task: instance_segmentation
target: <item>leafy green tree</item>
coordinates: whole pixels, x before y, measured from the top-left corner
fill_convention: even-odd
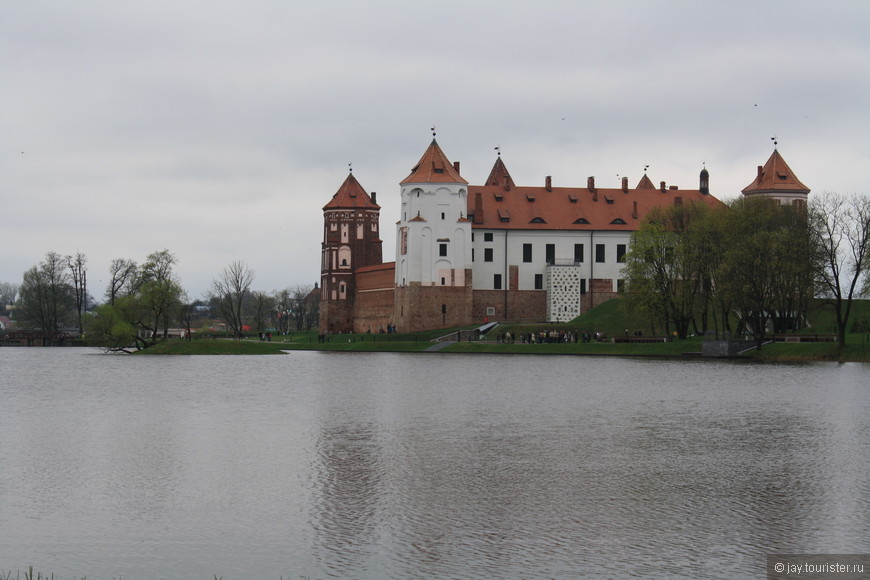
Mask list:
[[[106,294],[109,302],[95,309],[87,324],[89,338],[94,343],[102,345],[111,350],[127,352],[152,346],[160,337],[167,338],[169,325],[179,316],[180,306],[186,299],[185,293],[177,279],[174,269],[176,258],[168,249],[148,254],[145,262],[140,267],[130,260],[114,260],[110,269],[110,282]]]
[[[743,329],[752,336],[760,349],[767,336],[769,324],[779,331],[800,325],[805,318],[806,308],[812,293],[812,285],[809,281],[810,266],[805,212],[798,206],[779,206],[774,200],[740,198],[731,203],[721,222],[723,246],[722,258],[714,275],[716,290],[724,304],[728,305],[737,316]]]
[[[704,268],[707,249],[697,243],[696,236],[692,236],[694,224],[704,219],[710,210],[702,204],[690,204],[653,209],[645,221],[633,235],[624,270],[629,290],[629,299],[655,319],[664,323],[666,332],[670,334],[672,325],[679,338],[686,338],[694,321],[695,311],[703,291],[709,287],[709,272]]]

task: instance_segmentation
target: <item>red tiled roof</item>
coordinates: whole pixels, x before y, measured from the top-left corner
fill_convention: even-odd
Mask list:
[[[486,186],[501,186],[507,189],[514,187],[515,185],[500,155],[498,156],[489,176],[486,181]]]
[[[460,175],[438,145],[434,138],[430,145],[424,153],[417,165],[411,170],[411,174],[402,181],[401,184],[412,183],[458,183],[467,184],[468,182],[464,179]]]
[[[560,230],[598,230],[635,231],[647,213],[654,207],[677,204],[703,203],[713,207],[725,206],[720,200],[697,189],[667,189],[655,188],[645,174],[636,188],[630,190],[581,187],[552,187],[549,192],[545,186],[520,186],[507,190],[501,185],[469,186],[468,210],[473,216],[473,227],[488,229]]]
[[[742,190],[743,195],[764,192],[790,192],[809,193],[810,189],[803,185],[799,180],[776,149],[775,149],[765,165],[759,168],[758,174],[752,183]]]
[[[355,209],[359,208],[380,209],[380,206],[373,202],[371,198],[365,191],[351,172],[330,201],[323,208],[323,210],[332,209]]]

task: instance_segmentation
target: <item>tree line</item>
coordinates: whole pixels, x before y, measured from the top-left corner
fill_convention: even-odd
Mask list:
[[[145,348],[168,336],[172,328],[182,328],[186,336],[191,337],[197,322],[212,318],[222,321],[233,336],[240,337],[247,332],[267,332],[288,333],[295,330],[307,330],[316,326],[319,315],[319,299],[311,286],[300,285],[270,292],[254,290],[255,273],[243,262],[233,262],[217,275],[203,298],[192,301],[180,282],[176,270],[177,259],[173,253],[166,249],[150,253],[141,264],[129,258],[113,259],[109,267],[109,279],[102,300],[95,299],[89,292],[87,257],[81,253],[65,256],[53,251],[47,253],[42,261],[25,272],[20,284],[0,283],[3,314],[13,318],[17,328],[24,330],[73,331],[112,350],[127,351]]]
[[[844,346],[854,299],[870,292],[870,197],[858,195],[843,195],[828,192],[813,196],[808,204],[782,205],[771,199],[738,198],[718,210],[699,203],[654,208],[633,235],[624,270],[628,302],[670,335],[673,331],[680,337],[711,331],[729,336],[749,334],[760,346],[770,334],[798,330],[805,327],[812,298],[820,298],[833,310],[838,342]]]

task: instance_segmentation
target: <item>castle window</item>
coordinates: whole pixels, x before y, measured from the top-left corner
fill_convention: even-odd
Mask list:
[[[574,244],[574,263],[580,263],[584,262],[584,244]]]
[[[441,277],[441,285],[444,286],[446,285],[446,282],[445,277]]]
[[[625,263],[626,259],[625,260],[626,250],[626,244],[618,244],[616,252],[616,259],[617,263]]]
[[[546,221],[539,217],[535,217],[528,223],[547,223]]]
[[[447,256],[447,245],[446,243],[443,243],[439,244],[439,256]]]
[[[617,218],[610,222],[613,225],[625,225],[626,223],[623,219],[619,218]]]
[[[546,244],[545,249],[545,260],[547,264],[555,264],[555,244]]]
[[[491,248],[485,248],[484,251],[484,261],[487,262],[493,262],[493,249]]]
[[[527,263],[532,262],[532,244],[528,243],[523,243],[523,262]]]
[[[484,235],[484,241],[487,242],[492,242],[493,240],[493,233],[491,232],[485,232]]]
[[[586,219],[581,217],[579,218],[578,218],[572,223],[577,224],[587,224],[591,223]]]
[[[596,244],[595,248],[596,254],[596,263],[605,263],[605,244]]]
[[[446,219],[446,216],[445,212],[441,212],[441,219],[444,220]]]
[[[535,274],[534,279],[534,289],[539,290],[543,289],[543,275],[541,274]]]
[[[502,275],[500,274],[495,274],[494,277],[493,282],[493,286],[495,290],[501,290],[502,288]]]

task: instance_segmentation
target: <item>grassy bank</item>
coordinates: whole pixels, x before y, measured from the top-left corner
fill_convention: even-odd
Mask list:
[[[517,338],[513,344],[499,344],[496,335],[510,332],[515,336],[552,330],[570,331],[577,334],[601,332],[608,337],[640,332],[649,337],[654,331],[647,322],[628,310],[622,300],[612,300],[582,315],[568,324],[501,325],[481,341],[454,343],[439,352],[457,353],[542,354],[677,357],[702,351],[702,338],[692,338],[662,343],[614,343],[609,340],[586,343],[522,344]],[[140,354],[276,354],[294,350],[361,352],[422,352],[433,346],[433,340],[458,329],[442,329],[431,331],[403,334],[351,334],[333,335],[323,342],[319,342],[317,331],[297,332],[287,336],[273,335],[272,342],[261,342],[256,337],[242,340],[201,338],[192,340],[169,340],[145,350]],[[849,361],[870,362],[870,333],[849,333],[846,349],[840,349],[836,343],[779,343],[767,345],[761,350],[747,353],[746,358],[771,361]],[[833,321],[828,310],[819,305],[811,315],[814,325],[797,334],[831,333]],[[858,301],[855,308],[854,319],[859,322],[870,317],[870,301]]]

